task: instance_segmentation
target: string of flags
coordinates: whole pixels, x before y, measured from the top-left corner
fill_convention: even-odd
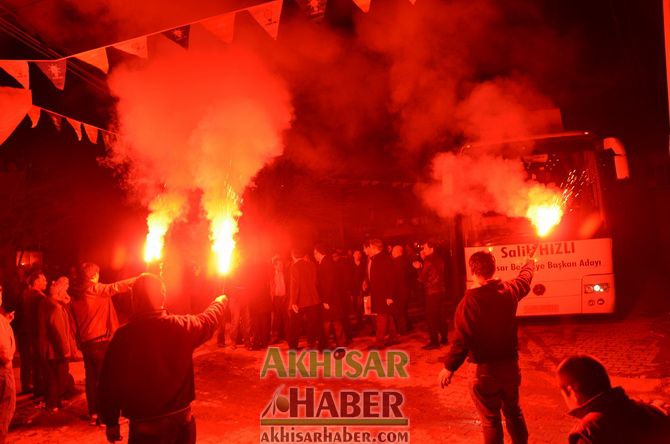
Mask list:
[[[43,114],[48,117],[56,129],[60,131],[64,122],[71,126],[80,142],[86,134],[87,139],[93,144],[97,144],[101,135],[106,142],[116,137],[116,133],[107,130],[64,115],[32,103],[32,91],[28,89],[7,87],[0,87],[0,102],[4,106],[0,112],[0,146],[8,138],[27,115],[31,122],[31,128],[36,128]]]

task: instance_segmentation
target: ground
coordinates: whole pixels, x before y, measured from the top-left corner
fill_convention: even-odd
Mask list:
[[[564,443],[574,420],[566,414],[566,410],[556,386],[553,370],[564,356],[574,353],[590,353],[600,358],[609,369],[614,384],[623,386],[630,395],[645,400],[670,400],[670,315],[659,315],[652,317],[638,317],[625,320],[601,319],[554,319],[523,322],[520,328],[520,358],[523,377],[521,391],[522,405],[527,419],[531,443]],[[193,406],[197,422],[199,443],[254,443],[260,440],[259,416],[281,382],[274,378],[262,379],[258,375],[266,353],[239,349],[219,348],[210,342],[195,353],[197,399]],[[411,358],[409,379],[386,381],[299,381],[298,385],[310,384],[322,388],[394,388],[402,391],[407,399],[403,411],[410,420],[410,435],[412,443],[464,443],[481,442],[480,427],[467,391],[468,365],[458,371],[451,386],[443,390],[437,386],[437,377],[446,348],[435,351],[420,350],[426,336],[420,332],[414,332],[398,348],[408,351]],[[80,395],[59,413],[45,413],[26,398],[20,397],[14,425],[7,441],[18,444],[59,443],[106,443],[103,429],[89,425],[79,418],[85,413],[85,399]],[[79,362],[70,366],[79,386],[83,391],[83,365]],[[369,341],[364,337],[353,344],[364,349]],[[127,436],[125,425],[122,432]]]

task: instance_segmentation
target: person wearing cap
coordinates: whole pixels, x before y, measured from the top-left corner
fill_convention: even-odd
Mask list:
[[[129,419],[129,443],[171,443],[188,444],[195,443],[195,422],[190,406],[195,397],[194,371],[192,355],[195,349],[213,336],[224,309],[225,296],[218,296],[203,313],[196,315],[170,315],[164,310],[165,286],[158,276],[144,272],[132,286],[132,314],[128,323],[117,330],[109,345],[102,369],[99,388],[101,419],[105,426],[108,442],[121,441],[119,422],[120,414]]]

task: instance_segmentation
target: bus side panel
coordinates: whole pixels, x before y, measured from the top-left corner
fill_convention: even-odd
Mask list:
[[[615,302],[614,281],[612,259],[612,240],[607,238],[555,242],[543,241],[539,245],[535,275],[531,287],[531,293],[519,305],[518,315],[526,316],[555,315],[585,313],[613,313]],[[490,251],[496,258],[496,276],[504,280],[511,279],[516,277],[527,256],[528,249],[533,244],[509,244],[481,247],[466,247],[465,256],[466,262],[474,252],[484,250]],[[467,271],[468,288],[474,281],[468,268]]]

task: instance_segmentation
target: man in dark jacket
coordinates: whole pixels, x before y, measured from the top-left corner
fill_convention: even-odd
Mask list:
[[[335,264],[331,256],[329,249],[323,245],[319,244],[314,247],[314,256],[317,263],[317,287],[320,299],[322,303],[324,345],[322,343],[323,348],[327,348],[332,330],[335,339],[336,347],[341,347],[345,345],[345,336],[342,322],[344,307],[344,299],[347,295],[342,293],[341,289],[338,285]]]
[[[411,266],[402,246],[400,245],[395,245],[392,250],[391,254],[398,283],[397,296],[394,302],[394,316],[399,334],[403,335],[407,333],[409,327],[408,308],[412,285]]]
[[[467,290],[456,311],[455,318],[455,338],[445,361],[445,367],[440,374],[440,381],[443,388],[450,384],[453,374],[463,363],[466,357],[477,366],[471,386],[471,395],[481,419],[486,444],[503,444],[503,434],[500,409],[505,416],[507,429],[514,444],[528,443],[528,431],[519,403],[520,370],[518,364],[518,347],[516,313],[518,302],[529,293],[534,270],[534,250],[523,266],[517,278],[505,282],[493,278],[496,268],[494,255],[484,251],[473,254],[468,262],[478,287]]]
[[[195,444],[195,420],[191,414],[190,405],[195,398],[193,361],[192,357],[193,351],[213,335],[224,308],[225,296],[220,296],[200,315],[168,315],[164,309],[165,287],[158,276],[147,273],[141,275],[133,285],[132,294],[133,314],[128,324],[119,328],[110,342],[101,372],[99,389],[101,419],[106,426],[107,439],[111,442],[121,440],[119,429],[119,417],[121,413],[130,420],[129,443]]]
[[[20,376],[22,392],[26,393],[32,390],[35,398],[43,397],[45,389],[45,365],[38,352],[38,308],[42,300],[46,298],[45,292],[47,285],[46,275],[36,270],[28,278],[28,287],[22,296],[20,310],[20,329],[18,337],[19,352],[21,360],[21,367]]]
[[[557,367],[557,374],[561,393],[572,415],[580,420],[570,433],[569,444],[663,444],[670,443],[670,419],[665,413],[655,406],[630,399],[621,387],[612,388],[606,369],[596,358],[588,355],[575,355],[567,358]]]
[[[109,284],[103,284],[99,282],[99,266],[92,263],[84,263],[81,267],[83,285],[76,296],[71,305],[77,338],[84,360],[86,397],[88,406],[89,420],[93,423],[100,423],[98,416],[97,387],[99,376],[106,350],[113,334],[118,327],[119,323],[112,299],[115,295],[129,291],[135,279],[133,278]]]
[[[55,411],[62,407],[61,402],[62,397],[74,389],[73,379],[70,378],[68,360],[74,356],[72,333],[69,314],[64,306],[67,299],[68,278],[62,277],[51,284],[49,295],[40,302],[38,309],[39,326],[38,331],[38,352],[45,365],[46,392],[45,394],[46,408]]]
[[[444,261],[435,253],[435,245],[431,242],[427,242],[423,244],[423,264],[417,261],[413,265],[420,270],[418,278],[419,283],[423,286],[425,298],[425,313],[429,335],[429,343],[422,348],[426,350],[438,349],[441,344],[447,344],[448,340],[447,338],[448,326],[446,320],[446,294]]]
[[[303,325],[306,331],[309,349],[316,349],[321,335],[321,303],[317,288],[317,273],[315,264],[308,260],[304,250],[294,249],[292,253],[293,263],[290,268],[289,287],[289,338],[288,343],[290,349],[298,349],[300,330]]]
[[[369,252],[370,254],[368,272],[369,289],[371,300],[371,305],[372,313],[376,315],[376,332],[375,343],[369,348],[376,349],[380,349],[397,342],[397,334],[393,317],[393,310],[392,306],[397,295],[397,278],[391,258],[384,251],[384,245],[382,241],[378,239],[372,239],[369,243]]]

